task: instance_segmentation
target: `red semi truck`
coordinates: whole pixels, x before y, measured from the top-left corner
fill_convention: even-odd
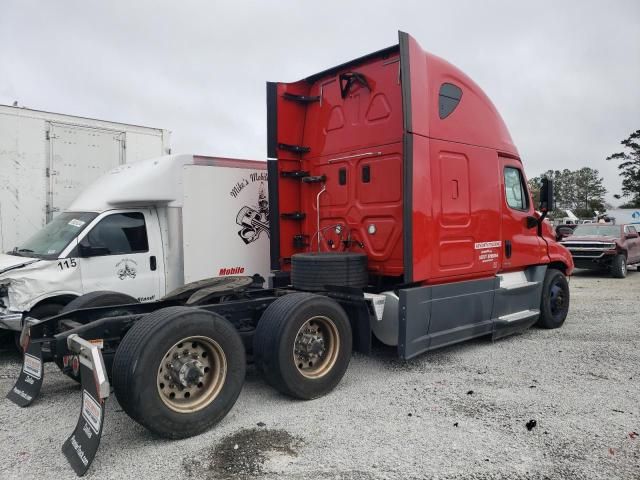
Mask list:
[[[183,438],[203,432],[225,416],[235,403],[243,383],[247,352],[270,385],[295,398],[312,399],[330,392],[344,376],[353,349],[369,354],[373,338],[397,347],[399,357],[407,359],[426,351],[479,336],[503,337],[537,324],[545,328],[561,327],[570,308],[567,278],[574,268],[570,253],[558,243],[544,218],[553,205],[552,183],[544,181],[539,214],[533,207],[519,155],[497,110],[477,85],[453,65],[423,51],[413,38],[401,31],[398,44],[293,83],[267,83],[269,213],[272,275],[270,289],[261,288],[259,280],[240,277],[215,278],[184,286],[159,301],[141,304],[106,292],[78,299],[75,308],[41,322],[24,317],[22,335],[25,358],[21,375],[8,397],[23,407],[33,402],[43,382],[43,362],[54,361],[66,372],[63,359],[75,359],[80,365],[83,398],[80,419],[62,450],[78,475],[86,473],[98,448],[111,381],[119,403],[128,415],[155,433],[170,438]]]

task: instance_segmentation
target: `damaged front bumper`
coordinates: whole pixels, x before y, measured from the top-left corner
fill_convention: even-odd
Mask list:
[[[11,330],[11,331],[20,332],[22,331],[23,315],[22,313],[0,313],[0,329]]]

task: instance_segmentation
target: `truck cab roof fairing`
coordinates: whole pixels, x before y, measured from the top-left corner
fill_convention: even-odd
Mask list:
[[[488,148],[510,157],[519,157],[506,126],[490,100],[474,82],[457,68],[436,56],[426,53],[412,37],[400,31],[398,44],[315,74],[293,83],[267,83],[268,157],[277,159],[277,175],[270,175],[271,207],[282,214],[272,216],[272,264],[275,270],[287,267],[288,258],[297,251],[318,247],[305,244],[317,229],[315,203],[307,197],[311,190],[291,180],[291,172],[309,170],[313,176],[327,173],[327,178],[346,174],[338,171],[338,163],[344,163],[349,190],[358,190],[358,200],[350,197],[351,210],[337,212],[340,190],[328,184],[325,212],[334,220],[349,218],[350,228],[359,228],[362,236],[373,242],[365,247],[373,273],[395,276],[402,275],[405,282],[422,281],[424,277],[414,278],[413,222],[417,215],[431,217],[430,206],[420,195],[421,189],[412,186],[429,172],[425,141],[439,140]],[[361,162],[343,159],[375,153],[380,156],[375,160],[382,170],[400,172],[398,191],[401,211],[393,214],[386,204],[379,210],[362,208],[362,187],[359,182]],[[382,240],[367,237],[365,226],[356,226],[371,217],[386,218],[389,237],[398,237],[399,243],[395,249],[380,245]],[[439,107],[441,91],[449,105],[442,119]],[[389,156],[395,156],[398,161],[392,165]],[[371,177],[378,180],[380,170]],[[298,247],[291,247],[296,238]]]
[[[408,60],[410,75],[410,96],[409,103],[405,104],[405,114],[411,114],[407,127],[408,132],[428,137],[491,148],[515,156],[519,155],[502,118],[491,101],[480,87],[456,66],[437,56],[424,51],[414,38],[404,32],[400,32],[400,49],[407,49],[406,53],[401,51],[402,60]],[[445,119],[440,119],[438,105],[442,84],[450,84],[461,89],[462,95],[458,106]]]

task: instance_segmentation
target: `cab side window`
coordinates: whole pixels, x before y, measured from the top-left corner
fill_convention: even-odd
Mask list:
[[[504,170],[505,195],[508,206],[514,209],[526,211],[529,207],[529,198],[522,173],[518,168],[512,167],[506,167]]]
[[[126,254],[144,252],[148,252],[148,241],[144,216],[142,213],[135,212],[131,213],[122,213],[110,215],[101,220],[98,224],[94,226],[87,236],[88,243],[93,247],[106,248],[110,255],[119,254]]]

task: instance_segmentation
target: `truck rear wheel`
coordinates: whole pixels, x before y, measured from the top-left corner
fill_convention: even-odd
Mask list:
[[[537,322],[537,326],[548,329],[554,329],[562,326],[568,313],[570,300],[569,286],[565,274],[559,270],[550,268],[546,271],[543,287],[540,309],[540,316]]]
[[[237,331],[226,319],[215,313],[188,307],[169,307],[150,313],[136,323],[125,336],[116,352],[112,371],[114,390],[117,400],[128,415],[151,431],[161,436],[174,439],[189,437],[204,432],[226,416],[237,400],[245,378],[246,363],[244,347]]]
[[[59,310],[60,314],[80,309],[122,305],[140,303],[137,299],[129,295],[123,293],[110,291],[95,291],[80,296],[71,301]],[[63,359],[56,358],[55,363],[64,374],[75,381],[80,383],[80,375],[79,370],[74,371],[71,367],[65,367]],[[117,309],[112,312],[107,312],[104,316],[114,316],[122,314],[127,314],[128,312]],[[79,368],[79,362],[76,363]]]
[[[340,305],[333,300],[323,296],[307,293],[293,293],[284,296],[272,303],[264,312],[257,327],[254,342],[254,353],[256,366],[263,374],[267,382],[281,392],[296,398],[305,399],[313,399],[327,394],[340,382],[350,362],[352,346],[352,332],[348,317]]]
[[[612,277],[617,278],[625,278],[627,274],[627,260],[625,255],[619,254],[614,257],[610,269]]]

